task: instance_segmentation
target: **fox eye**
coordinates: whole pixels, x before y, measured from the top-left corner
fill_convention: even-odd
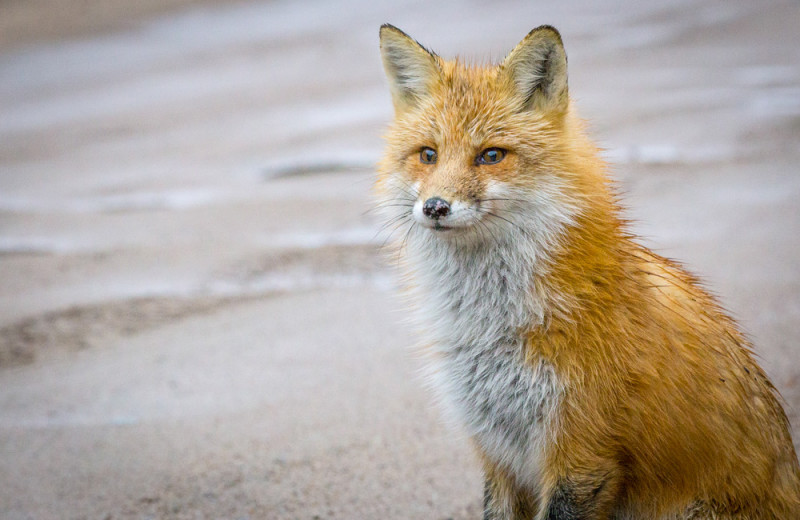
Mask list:
[[[506,151],[502,149],[493,147],[484,150],[477,156],[476,160],[476,164],[495,164],[503,160],[506,155]]]
[[[431,148],[425,146],[420,152],[420,161],[425,164],[435,164],[437,159],[437,152]]]

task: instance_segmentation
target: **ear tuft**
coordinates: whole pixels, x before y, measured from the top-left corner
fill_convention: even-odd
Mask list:
[[[551,26],[545,25],[532,30],[503,61],[500,74],[504,76],[519,98],[524,110],[538,110],[544,112],[565,112],[568,106],[567,69],[567,58],[559,32]]]
[[[383,63],[389,82],[395,109],[399,112],[417,105],[422,99],[428,95],[432,86],[440,77],[441,71],[436,56],[399,29],[389,24],[383,24],[380,30],[380,46]]]

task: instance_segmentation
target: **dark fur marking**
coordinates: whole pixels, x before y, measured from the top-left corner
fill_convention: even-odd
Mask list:
[[[552,74],[552,61],[556,52],[555,48],[550,44],[545,52],[535,64],[535,75],[540,79],[531,85],[524,101],[524,106],[529,106],[532,104],[534,97],[538,94],[548,97],[550,94],[549,90],[553,81]]]
[[[577,502],[571,488],[565,484],[560,484],[552,496],[549,504],[546,518],[549,520],[580,520],[587,517],[584,510]]]
[[[596,511],[598,497],[606,487],[608,480],[604,479],[600,484],[593,488],[581,487],[567,481],[563,481],[558,485],[551,498],[548,507],[546,520],[581,520],[594,518]]]

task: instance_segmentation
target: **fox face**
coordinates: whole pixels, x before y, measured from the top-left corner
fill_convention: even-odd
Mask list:
[[[387,136],[387,152],[380,166],[379,191],[390,222],[407,227],[406,236],[411,240],[458,241],[462,246],[504,242],[513,239],[532,238],[545,248],[580,211],[580,198],[564,158],[574,156],[566,152],[569,142],[566,57],[558,32],[547,26],[532,31],[499,66],[473,66],[442,60],[396,28],[387,25],[381,28],[381,52],[392,95],[396,118]]]

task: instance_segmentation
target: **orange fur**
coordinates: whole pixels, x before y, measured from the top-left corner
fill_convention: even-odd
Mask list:
[[[476,443],[487,473],[490,502],[486,518],[800,519],[800,474],[788,423],[772,385],[753,357],[749,343],[711,296],[680,265],[656,255],[639,245],[627,230],[603,163],[566,95],[566,59],[561,87],[560,38],[553,28],[534,30],[500,66],[468,66],[429,54],[394,27],[382,28],[383,59],[392,83],[396,117],[387,136],[387,152],[380,165],[377,189],[383,203],[409,206],[434,196],[480,208],[493,207],[503,222],[483,214],[462,228],[441,233],[410,221],[403,235],[431,248],[442,242],[444,254],[482,255],[502,239],[513,244],[514,233],[536,235],[534,253],[542,256],[526,281],[534,310],[520,334],[526,364],[546,363],[557,377],[558,400],[554,419],[543,434],[542,469],[526,484],[520,472],[491,454],[479,438]],[[541,229],[523,229],[512,214],[501,214],[486,194],[494,184],[523,191],[546,210]],[[507,151],[503,161],[490,165],[476,163],[476,154],[493,146]],[[430,265],[408,262],[410,275],[423,294]],[[552,79],[520,95],[533,72]],[[438,152],[435,165],[420,162],[419,151],[426,146]],[[564,213],[563,222],[550,224],[546,216]],[[536,60],[552,60],[527,71],[523,68]]]

